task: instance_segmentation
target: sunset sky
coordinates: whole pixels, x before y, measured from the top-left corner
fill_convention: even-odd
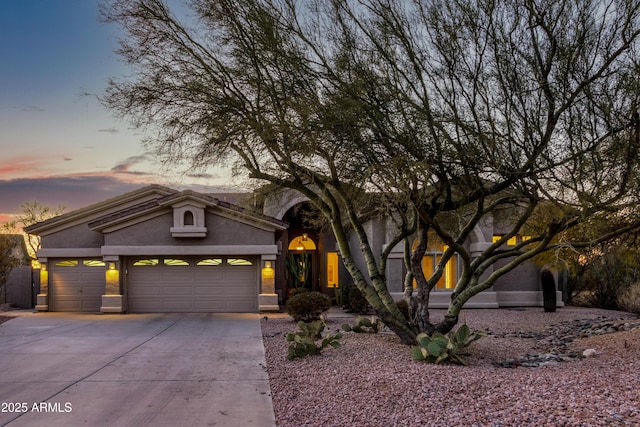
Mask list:
[[[65,205],[69,211],[151,183],[195,188],[201,191],[220,191],[220,187],[230,184],[224,172],[204,179],[192,179],[182,173],[165,171],[159,176],[160,167],[140,143],[143,136],[129,129],[127,123],[114,118],[91,94],[98,95],[104,91],[108,78],[126,75],[126,70],[113,50],[117,47],[118,30],[116,26],[98,22],[98,0],[1,0],[0,8],[0,222],[7,219],[7,215],[20,212],[20,205],[27,201],[36,201],[50,206]]]

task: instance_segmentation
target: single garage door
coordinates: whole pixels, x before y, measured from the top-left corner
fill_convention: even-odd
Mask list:
[[[54,259],[49,262],[49,311],[100,312],[101,300],[105,287],[105,263],[99,259]]]
[[[155,257],[132,259],[127,263],[127,293],[129,312],[257,312],[258,281],[258,259],[234,257],[209,257],[189,258],[177,257]]]

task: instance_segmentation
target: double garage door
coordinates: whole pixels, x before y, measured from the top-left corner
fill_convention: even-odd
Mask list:
[[[126,269],[121,269],[121,278],[124,274],[125,292],[129,312],[254,312],[258,310],[259,259],[247,257],[146,257],[129,259],[126,263]],[[105,288],[105,278],[106,266],[100,259],[57,259],[49,263],[49,311],[99,312]]]
[[[128,307],[129,312],[139,313],[147,312],[257,312],[257,305],[259,264],[257,259],[234,257],[150,257],[131,259],[127,261],[126,283]]]

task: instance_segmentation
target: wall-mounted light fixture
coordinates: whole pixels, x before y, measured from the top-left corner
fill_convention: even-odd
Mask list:
[[[115,270],[116,268],[116,264],[114,262],[110,262],[108,265],[109,270]]]
[[[273,279],[274,277],[274,271],[273,266],[271,261],[266,261],[264,262],[264,266],[262,269],[262,278],[263,280],[268,279]]]

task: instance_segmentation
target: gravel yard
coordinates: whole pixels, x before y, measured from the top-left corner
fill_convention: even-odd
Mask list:
[[[470,345],[469,366],[436,366],[412,361],[409,350],[392,333],[366,334],[346,333],[340,349],[327,349],[319,356],[291,361],[286,359],[288,345],[284,333],[297,328],[292,319],[283,314],[270,315],[262,324],[274,409],[278,426],[621,426],[640,426],[640,331],[637,316],[626,313],[584,308],[564,307],[553,313],[544,313],[542,308],[465,310],[460,318],[474,330],[488,330],[490,335]],[[577,357],[545,362],[536,367],[524,367],[518,362],[523,356],[553,353],[581,354],[587,348],[596,349],[596,356],[587,358]],[[328,325],[334,331],[343,323],[354,323],[350,318],[337,318],[329,316]],[[607,333],[619,327],[621,331],[591,336],[584,331],[586,321],[589,328]],[[445,311],[433,309],[432,318],[442,316]],[[516,361],[512,368],[503,367],[506,360]]]

